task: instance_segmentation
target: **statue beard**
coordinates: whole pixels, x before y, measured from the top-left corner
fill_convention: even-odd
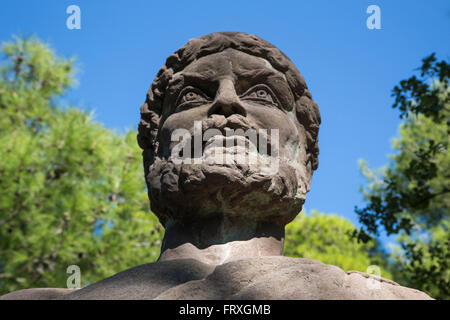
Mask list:
[[[186,223],[217,217],[236,221],[248,220],[254,223],[275,223],[283,226],[292,221],[301,210],[306,197],[307,187],[307,179],[304,165],[285,157],[276,157],[277,167],[262,165],[260,161],[252,165],[233,160],[222,163],[208,161],[208,147],[205,147],[202,159],[199,164],[180,163],[171,159],[156,156],[154,162],[149,166],[146,178],[152,210],[158,217],[164,226],[170,221]],[[248,149],[237,151],[235,146],[231,153],[244,155],[248,155]],[[223,147],[223,153],[230,153],[230,149]]]

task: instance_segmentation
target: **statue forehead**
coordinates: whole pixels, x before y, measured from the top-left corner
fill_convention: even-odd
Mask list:
[[[184,75],[185,74],[196,74],[211,78],[218,78],[222,76],[227,76],[232,74],[236,76],[244,75],[248,76],[248,73],[262,71],[264,71],[272,75],[276,75],[286,80],[284,74],[274,68],[269,61],[263,58],[251,55],[235,49],[229,48],[223,51],[204,56],[192,62],[181,71],[174,75],[175,77]]]

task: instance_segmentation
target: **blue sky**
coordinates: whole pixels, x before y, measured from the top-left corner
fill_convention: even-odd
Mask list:
[[[291,58],[305,78],[314,98],[318,103],[323,117],[319,136],[320,160],[305,207],[308,211],[312,209],[342,215],[357,224],[354,207],[363,205],[359,187],[365,182],[358,168],[358,159],[366,159],[371,167],[385,166],[391,151],[390,140],[397,135],[399,122],[398,111],[391,108],[392,103],[391,90],[399,81],[410,76],[422,58],[435,51],[439,58],[448,59],[450,50],[450,2],[442,0],[424,1],[365,1],[361,0],[333,1],[211,1],[147,1],[127,0],[107,1],[3,0],[0,13],[0,41],[10,40],[13,34],[25,36],[35,35],[47,42],[61,55],[77,58],[79,85],[65,97],[67,102],[87,110],[95,110],[96,119],[118,132],[136,128],[139,118],[139,108],[156,73],[165,61],[166,57],[192,38],[215,31],[241,31],[255,34],[274,44]],[[66,8],[73,3],[81,8],[81,30],[69,30],[66,26]],[[381,8],[381,30],[369,30],[366,26],[366,8],[373,4]]]

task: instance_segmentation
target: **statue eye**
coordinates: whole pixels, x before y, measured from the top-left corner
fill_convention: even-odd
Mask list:
[[[271,94],[264,89],[258,89],[248,94],[245,98],[249,98],[251,99],[253,98],[265,100],[273,102],[273,100]]]
[[[202,97],[197,93],[192,91],[188,91],[188,92],[184,94],[182,98],[183,102],[190,101],[198,100],[198,99]]]
[[[199,90],[195,88],[191,87],[187,87],[186,89],[182,91],[176,103],[177,107],[189,107],[208,102],[209,101],[203,93]]]
[[[266,99],[267,97],[271,98],[269,93],[263,89],[260,89],[256,91],[256,95],[259,99],[260,98]]]
[[[277,101],[276,97],[269,88],[265,85],[257,85],[249,90],[240,97],[242,98],[240,99],[253,101],[266,104],[267,103],[275,105],[277,105]]]

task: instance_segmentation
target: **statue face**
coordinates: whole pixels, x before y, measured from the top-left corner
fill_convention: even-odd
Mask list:
[[[201,57],[173,76],[167,89],[159,133],[159,152],[147,178],[151,187],[150,194],[153,209],[163,221],[205,218],[221,215],[229,218],[244,219],[285,224],[295,217],[301,209],[306,194],[305,161],[305,133],[292,112],[294,99],[284,75],[273,68],[267,60],[232,49],[227,49],[221,52]],[[180,141],[173,136],[180,128],[189,133],[191,147],[198,147],[187,157],[184,149],[184,158],[197,158],[197,162],[181,163],[174,161],[179,152]],[[251,134],[246,137],[229,133],[238,129]],[[252,154],[267,162],[253,162],[248,158]],[[221,162],[216,161],[218,154],[233,160]],[[196,122],[202,134],[196,137]]]
[[[165,107],[165,116],[164,123],[161,129],[161,144],[163,156],[169,157],[173,147],[177,142],[170,142],[173,131],[182,128],[193,131],[194,127],[194,121],[212,122],[214,118],[217,122],[230,121],[229,127],[246,129],[251,128],[257,130],[266,129],[269,135],[272,128],[279,131],[280,156],[290,158],[294,156],[299,144],[299,133],[295,120],[287,110],[291,109],[294,102],[288,85],[283,74],[273,68],[267,60],[231,49],[222,52],[203,57],[192,63],[182,71],[174,75]]]

